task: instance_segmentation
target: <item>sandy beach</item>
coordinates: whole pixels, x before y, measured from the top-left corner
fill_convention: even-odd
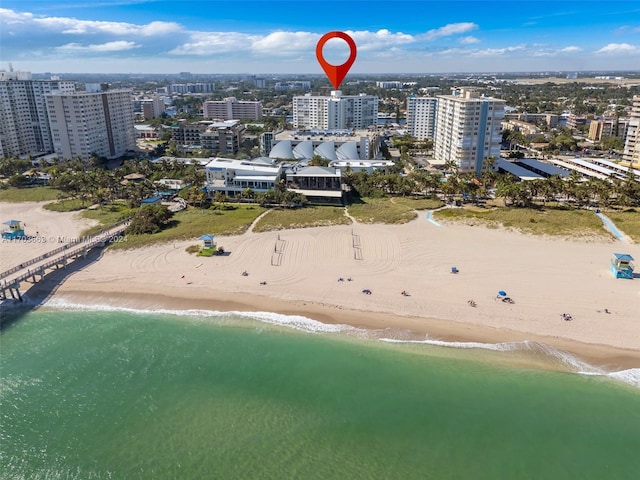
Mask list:
[[[640,280],[616,280],[608,271],[613,252],[628,253],[640,260],[640,246],[611,241],[577,241],[530,236],[504,230],[453,224],[433,225],[422,211],[414,221],[398,226],[357,224],[216,237],[217,244],[225,249],[228,255],[205,258],[186,253],[186,247],[201,243],[197,240],[160,244],[138,249],[105,251],[100,259],[70,274],[52,296],[59,301],[92,305],[99,304],[137,308],[204,309],[223,311],[263,311],[303,316],[327,323],[342,323],[374,330],[387,329],[397,336],[492,343],[530,340],[547,344],[595,364],[613,369],[640,367]],[[86,227],[73,215],[41,211],[49,215],[65,215],[64,228],[68,236]],[[23,219],[43,225],[35,205],[21,204],[25,212],[16,210],[13,203],[12,210]],[[3,269],[11,267],[21,256],[2,245]],[[503,289],[516,303],[508,304],[495,297]],[[564,322],[560,314],[571,313],[573,320]],[[478,304],[475,308],[466,303],[471,298]],[[460,273],[450,273],[454,265]]]

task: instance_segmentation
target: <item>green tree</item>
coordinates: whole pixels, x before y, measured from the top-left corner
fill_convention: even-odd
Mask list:
[[[127,234],[137,235],[142,234],[152,234],[158,232],[164,228],[171,218],[173,214],[166,206],[160,205],[146,205],[137,210],[132,217],[131,222],[126,231]]]

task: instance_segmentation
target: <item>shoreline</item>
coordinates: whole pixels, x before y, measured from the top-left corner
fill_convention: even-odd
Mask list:
[[[176,312],[199,310],[228,313],[233,312],[255,313],[260,312],[269,312],[287,316],[300,316],[328,325],[344,325],[371,332],[384,332],[392,335],[400,335],[402,341],[417,341],[432,340],[450,343],[457,342],[495,345],[508,343],[531,342],[550,346],[557,350],[571,355],[597,369],[601,369],[608,373],[640,367],[640,351],[601,344],[585,343],[563,338],[532,334],[505,328],[497,328],[434,318],[401,316],[386,312],[357,310],[315,303],[311,301],[292,301],[252,294],[235,293],[232,301],[226,292],[208,292],[208,298],[202,298],[193,291],[174,290],[172,295],[140,291],[131,284],[128,291],[106,291],[86,285],[81,289],[66,289],[64,293],[57,293],[48,300],[54,300],[52,308],[59,308],[63,304],[80,305],[90,310],[97,310],[99,306],[146,311],[162,310]],[[38,307],[48,307],[46,300]]]
[[[640,311],[640,282],[615,279],[608,270],[613,252],[627,253],[640,259],[640,245],[624,242],[562,238],[543,238],[502,229],[447,223],[435,226],[421,215],[402,225],[363,224],[357,223],[256,233],[250,230],[242,234],[216,237],[216,244],[225,249],[226,255],[200,258],[185,251],[198,242],[194,239],[155,244],[135,249],[98,249],[64,269],[49,271],[42,283],[22,283],[29,301],[60,299],[72,303],[152,310],[162,308],[179,311],[192,309],[253,312],[261,311],[287,315],[298,315],[327,324],[346,324],[372,332],[381,331],[418,341],[433,340],[495,344],[514,342],[537,342],[568,353],[606,370],[640,368],[640,337],[637,318]],[[85,221],[70,215],[58,217],[36,205],[21,205],[20,217],[50,234],[69,235],[80,229]],[[3,259],[10,259],[7,266],[37,252],[21,245],[3,245]],[[496,294],[504,289],[515,302],[511,304],[501,302]],[[563,320],[564,312],[572,315],[572,321]],[[476,303],[475,309],[467,305],[470,298]]]

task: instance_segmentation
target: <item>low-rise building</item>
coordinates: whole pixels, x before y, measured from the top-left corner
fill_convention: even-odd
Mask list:
[[[204,121],[189,123],[185,120],[180,120],[177,124],[171,127],[174,142],[179,146],[197,146],[203,149],[208,150],[214,154],[237,154],[243,139],[244,126],[237,120],[232,120],[220,122]]]
[[[238,196],[248,188],[256,192],[264,192],[275,188],[276,184],[282,177],[283,165],[273,163],[269,159],[239,160],[215,157],[206,166],[206,192],[211,196],[217,192],[221,192],[230,197]]]
[[[320,204],[343,204],[343,193],[341,177],[341,171],[337,168],[314,166],[308,166],[304,167],[292,166],[286,170],[286,183],[287,189],[305,196],[309,203]]]
[[[362,130],[340,130],[307,129],[303,130],[286,130],[268,138],[272,146],[268,153],[270,158],[279,159],[294,159],[298,160],[309,159],[316,155],[330,161],[339,160],[365,160],[377,157],[380,148],[381,140],[376,129]],[[262,149],[266,154],[266,148]]]

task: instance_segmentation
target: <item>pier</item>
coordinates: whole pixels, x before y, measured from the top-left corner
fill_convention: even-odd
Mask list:
[[[20,264],[0,273],[0,300],[6,300],[10,298],[22,302],[22,295],[20,291],[20,283],[25,282],[36,283],[43,280],[48,271],[64,268],[80,258],[86,258],[88,252],[95,248],[101,248],[122,236],[129,223],[129,219],[106,229],[95,235],[86,237],[73,242],[67,243],[62,246]]]

